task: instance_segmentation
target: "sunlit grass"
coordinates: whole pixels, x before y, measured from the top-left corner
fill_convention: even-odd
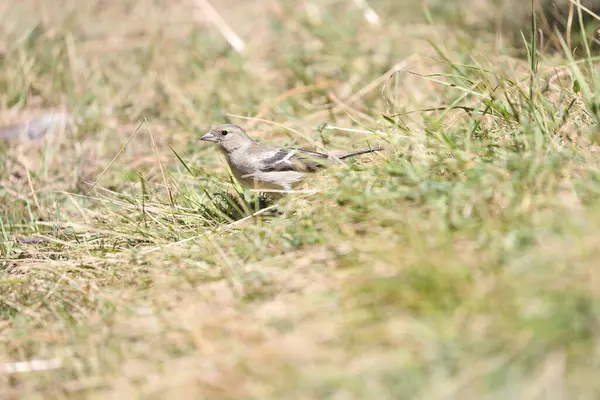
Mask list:
[[[0,142],[0,387],[7,398],[61,397],[334,398],[548,398],[548,394],[597,398],[598,255],[600,174],[597,141],[597,80],[594,59],[570,54],[565,35],[555,32],[562,54],[542,45],[539,31],[525,25],[520,41],[499,38],[467,22],[468,7],[451,14],[441,2],[428,9],[408,0],[403,6],[381,0],[368,3],[380,13],[381,25],[370,24],[356,2],[275,2],[255,14],[240,4],[214,3],[246,45],[240,55],[188,2],[64,2],[62,9],[25,2],[11,4],[0,28],[0,117],[5,125],[58,109],[72,112],[74,125],[39,142]],[[218,152],[196,140],[209,126],[227,121],[246,126],[259,141],[310,148],[344,149],[381,144],[386,150],[320,172],[298,192],[278,199],[241,189],[233,180]],[[573,31],[569,43],[584,43]]]

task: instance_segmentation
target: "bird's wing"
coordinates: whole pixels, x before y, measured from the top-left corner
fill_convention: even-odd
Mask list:
[[[283,171],[314,172],[326,165],[329,158],[329,156],[325,154],[307,150],[297,149],[293,149],[289,150],[285,149],[277,149],[277,151],[271,153],[266,157],[261,160],[260,170],[264,172]]]

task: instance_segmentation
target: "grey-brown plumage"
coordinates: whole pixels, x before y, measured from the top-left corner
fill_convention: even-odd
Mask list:
[[[322,153],[300,149],[284,149],[256,142],[249,137],[241,127],[231,124],[217,126],[199,139],[216,143],[225,156],[228,163],[236,179],[244,186],[257,189],[267,189],[290,190],[304,178],[307,173],[313,173],[331,164],[336,158],[341,160],[358,155],[382,150],[382,147],[376,147],[350,152],[337,157],[333,157]]]

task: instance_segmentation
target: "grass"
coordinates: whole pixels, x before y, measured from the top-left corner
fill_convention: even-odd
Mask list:
[[[424,10],[418,2],[371,1],[382,25],[370,25],[353,2],[258,2],[248,6],[225,1],[213,3],[246,43],[241,55],[187,1],[85,2],[63,0],[60,7],[37,1],[10,2],[2,12],[0,43],[0,120],[7,125],[50,110],[65,109],[74,114],[76,124],[40,142],[0,143],[0,388],[3,398],[300,398],[597,398],[599,301],[600,161],[598,154],[596,61],[577,25],[568,44],[563,31],[542,42],[523,8],[522,42],[464,22],[476,18],[465,4],[453,15],[441,1]],[[196,140],[209,126],[227,121],[245,126],[261,141],[319,149],[346,149],[383,143],[387,151],[327,169],[305,185],[308,190],[273,201],[237,187],[214,148]],[[562,53],[545,46],[550,43],[562,45]],[[45,370],[33,371],[37,359]]]

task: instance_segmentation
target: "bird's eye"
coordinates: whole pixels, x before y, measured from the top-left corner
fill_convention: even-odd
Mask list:
[[[226,130],[222,130],[221,133],[222,136],[226,136],[228,133],[228,131]]]

